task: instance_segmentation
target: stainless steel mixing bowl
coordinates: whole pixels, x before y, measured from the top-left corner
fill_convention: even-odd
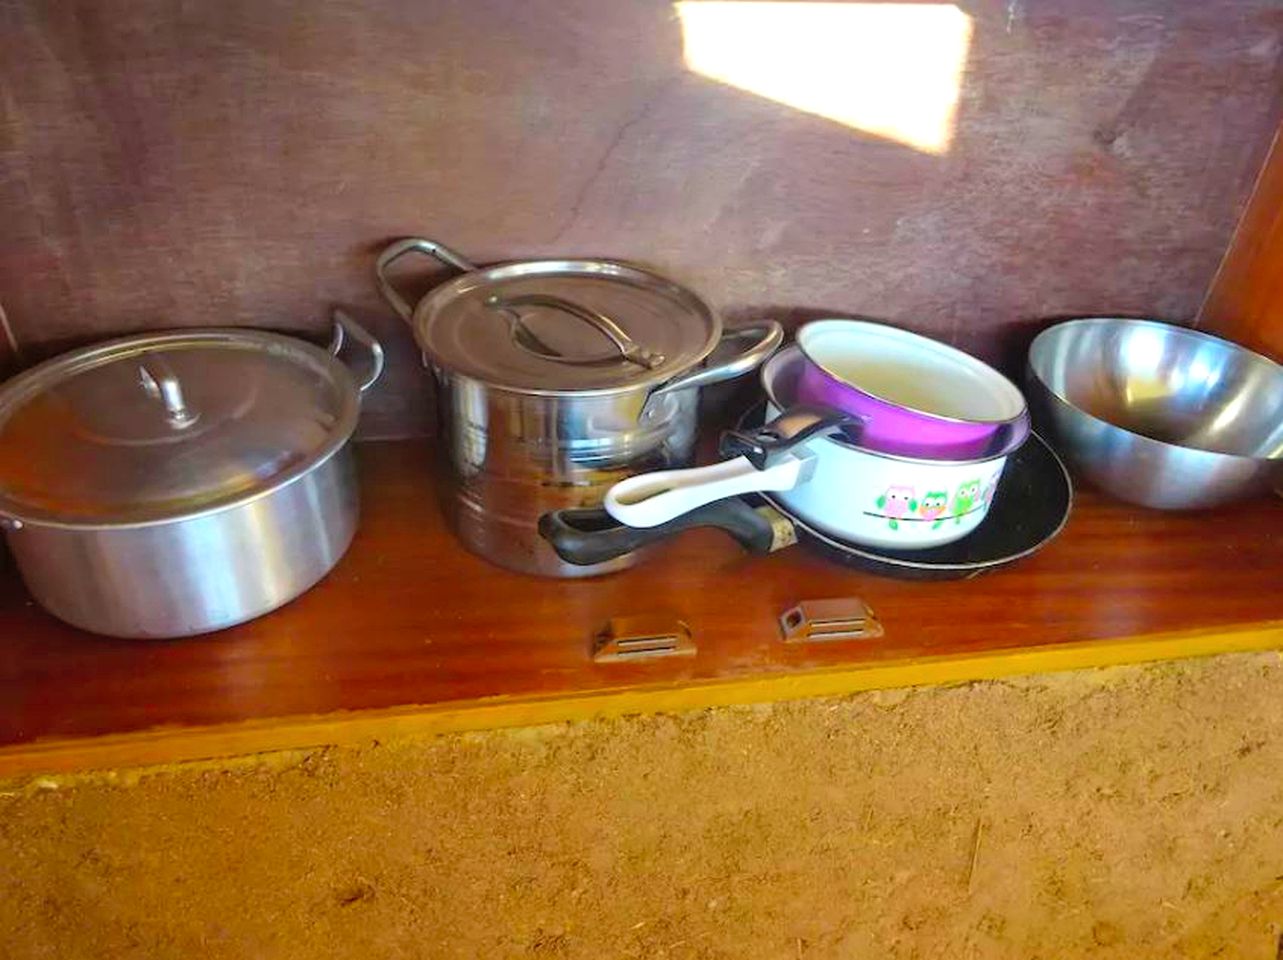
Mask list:
[[[1118,498],[1156,508],[1183,509],[1212,507],[1264,493],[1283,485],[1283,366],[1236,344],[1186,328],[1148,320],[1091,318],[1061,323],[1042,332],[1032,343],[1029,356],[1029,403],[1045,435],[1081,476]]]

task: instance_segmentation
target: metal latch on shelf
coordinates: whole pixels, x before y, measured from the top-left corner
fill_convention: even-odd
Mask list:
[[[884,629],[870,608],[861,599],[852,597],[803,601],[783,613],[780,618],[780,625],[785,643],[800,643],[869,639],[884,636]]]
[[[627,662],[665,657],[693,657],[697,651],[691,630],[685,622],[671,617],[645,615],[612,618],[594,637],[592,659],[598,663]]]

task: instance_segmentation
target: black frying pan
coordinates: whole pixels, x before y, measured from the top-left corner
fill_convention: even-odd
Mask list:
[[[726,531],[753,554],[766,554],[800,541],[844,565],[902,579],[947,579],[968,577],[1012,563],[1037,551],[1061,532],[1072,505],[1072,485],[1062,462],[1040,437],[1031,433],[1027,441],[1008,458],[1002,479],[984,522],[972,533],[956,542],[921,550],[896,550],[860,546],[832,538],[791,514],[782,504],[765,494],[713,502],[657,527],[630,528],[613,519],[603,508],[562,510],[543,516],[539,531],[565,561],[582,565],[599,563],[695,527],[714,527]],[[740,420],[740,427],[763,421],[764,407],[759,403]]]

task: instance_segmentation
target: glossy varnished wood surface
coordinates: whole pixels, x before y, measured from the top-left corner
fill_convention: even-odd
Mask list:
[[[506,572],[462,551],[446,530],[433,489],[434,460],[425,442],[403,441],[360,445],[365,517],[355,543],[337,569],[315,589],[273,615],[217,635],[172,642],[133,642],[99,638],[62,626],[31,603],[11,567],[0,576],[0,762],[33,743],[160,730],[159,737],[208,725],[267,724],[294,717],[411,707],[392,716],[471,704],[486,698],[572,698],[580,694],[664,689],[737,679],[762,683],[753,698],[770,698],[773,679],[786,696],[788,680],[825,669],[904,665],[899,682],[930,681],[935,674],[912,666],[943,658],[975,658],[1141,637],[1127,652],[1074,663],[1146,658],[1145,644],[1181,635],[1234,634],[1283,620],[1283,502],[1268,500],[1216,513],[1181,515],[1141,511],[1080,490],[1073,518],[1059,540],[1015,567],[968,581],[911,584],[849,571],[797,547],[766,558],[748,558],[727,537],[712,531],[690,532],[632,571],[595,581],[547,581]],[[611,616],[654,613],[681,617],[695,632],[698,656],[643,665],[597,666],[588,658],[589,636]],[[874,607],[887,632],[881,640],[796,648],[781,644],[775,618],[800,600],[858,595]],[[633,710],[646,708],[645,697],[627,701]],[[258,737],[245,743],[292,745]],[[649,706],[663,709],[664,695],[655,695]],[[320,725],[307,736],[329,738]],[[359,729],[377,736],[378,724]]]
[[[1199,318],[1199,327],[1238,341],[1283,361],[1283,144],[1277,137]]]

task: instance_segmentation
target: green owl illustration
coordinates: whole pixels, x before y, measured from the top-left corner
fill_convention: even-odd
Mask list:
[[[977,504],[980,492],[980,481],[976,479],[961,484],[955,494],[951,512],[955,520],[955,524],[960,524],[962,517],[971,511]]]
[[[919,510],[919,514],[924,520],[933,521],[931,529],[937,529],[942,526],[947,518],[946,513],[949,499],[947,491],[929,491],[923,496]]]

